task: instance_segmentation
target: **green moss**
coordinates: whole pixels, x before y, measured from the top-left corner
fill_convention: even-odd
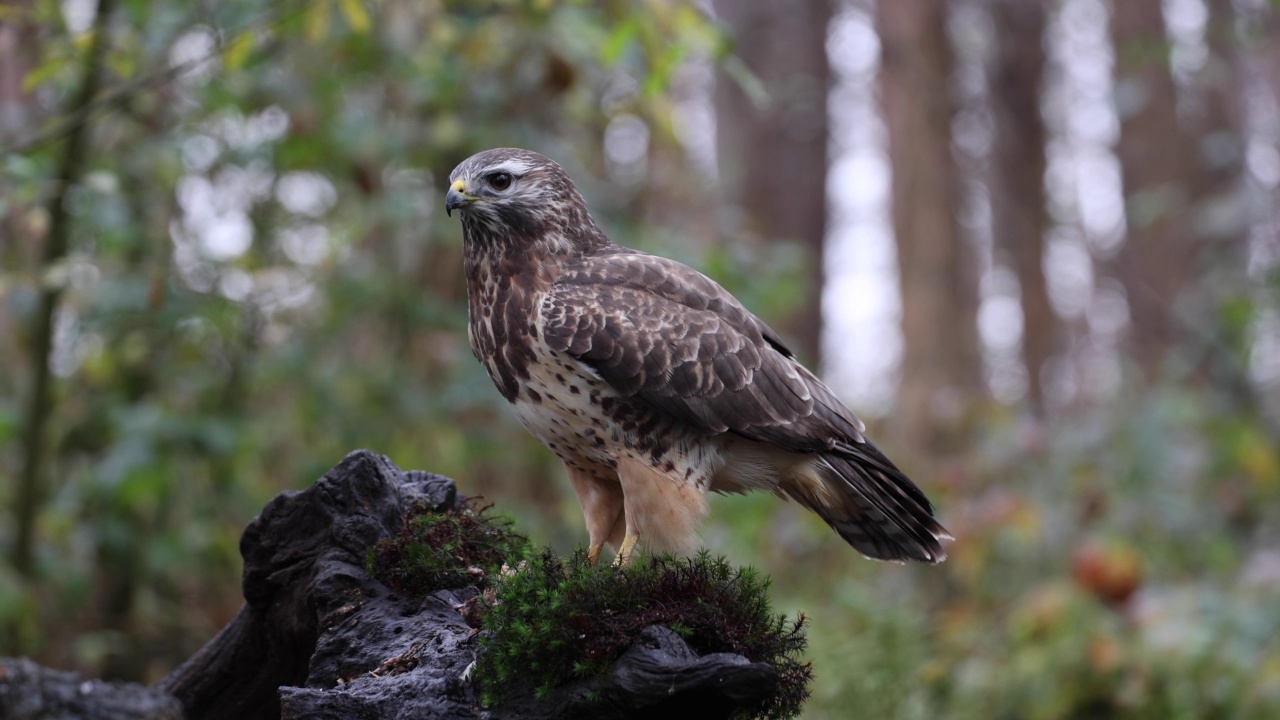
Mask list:
[[[474,585],[487,588],[469,622],[482,625],[484,647],[473,676],[480,684],[486,704],[501,703],[504,689],[529,685],[541,697],[565,683],[604,675],[646,626],[663,625],[677,632],[698,653],[730,652],[773,665],[780,676],[778,691],[766,706],[758,709],[759,718],[793,718],[806,698],[812,669],[798,659],[806,646],[803,615],[794,622],[772,612],[768,597],[769,580],[749,568],[733,568],[724,560],[704,553],[689,559],[666,556],[639,559],[627,568],[590,565],[581,549],[565,560],[548,550],[531,557],[529,540],[513,530],[510,518],[488,514],[491,507],[471,499],[461,509],[437,510],[418,506],[407,515],[398,536],[384,540],[369,550],[366,572],[405,596],[424,595],[439,589]],[[504,564],[518,569],[503,575]]]
[[[485,587],[499,572],[504,563],[514,563],[529,554],[530,545],[527,538],[513,530],[510,517],[490,515],[491,504],[483,504],[478,498],[470,498],[458,509],[435,510],[418,505],[408,513],[398,535],[381,541],[369,550],[366,561],[366,572],[398,592],[407,595],[425,595],[438,589],[471,586]]]
[[[496,585],[496,600],[483,620],[485,648],[474,673],[489,704],[502,701],[500,690],[515,680],[531,681],[540,697],[565,682],[604,674],[646,625],[664,625],[676,631],[699,653],[731,652],[774,665],[780,677],[778,694],[758,714],[764,718],[795,717],[808,694],[811,667],[798,659],[806,645],[803,616],[793,622],[772,612],[768,598],[769,581],[749,568],[734,569],[722,558],[712,558],[705,552],[690,560],[666,556],[642,559],[622,570],[608,565],[590,566],[581,550],[566,561],[547,551]]]

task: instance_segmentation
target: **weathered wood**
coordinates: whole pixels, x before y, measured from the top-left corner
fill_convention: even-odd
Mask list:
[[[700,718],[727,718],[737,709],[757,707],[777,688],[777,672],[769,665],[726,653],[697,656],[676,633],[662,627],[647,627],[606,677],[567,686],[540,700],[529,686],[509,688],[505,705],[491,710],[480,708],[475,688],[464,676],[481,651],[478,635],[462,618],[459,609],[478,593],[475,588],[441,589],[424,598],[401,597],[363,573],[367,548],[398,531],[406,513],[418,504],[434,508],[457,507],[461,500],[451,479],[422,472],[401,470],[383,456],[357,450],[308,489],[277,495],[247,527],[242,537],[244,608],[215,638],[149,692],[169,704],[169,715],[123,714],[89,705],[77,715],[0,713],[0,718],[177,718],[192,720],[361,719],[416,717],[450,720],[650,717],[674,708],[695,709]],[[0,712],[10,690],[0,677]]]
[[[453,480],[420,472],[403,472],[383,456],[356,450],[305,491],[281,493],[246,527],[240,543],[244,559],[243,590],[247,602],[231,624],[159,685],[181,700],[190,720],[233,718],[237,720],[268,720],[280,717],[279,688],[305,684],[320,632],[338,621],[360,597],[366,548],[397,531],[406,511],[417,502],[439,507],[457,502]]]
[[[43,667],[27,659],[0,658],[0,719],[12,720],[182,720],[181,706],[176,699],[162,692],[136,683],[108,682],[86,679],[78,674]]]

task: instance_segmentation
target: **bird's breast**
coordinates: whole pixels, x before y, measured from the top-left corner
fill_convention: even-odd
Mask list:
[[[467,258],[469,313],[468,334],[472,350],[526,429],[565,463],[603,477],[612,477],[619,458],[628,457],[644,462],[676,480],[705,486],[721,464],[715,443],[701,433],[660,412],[638,398],[620,393],[585,362],[547,345],[542,330],[542,307],[550,284],[534,270],[522,271],[478,254]]]
[[[616,463],[618,448],[625,443],[622,431],[603,410],[603,406],[617,398],[616,391],[585,365],[570,356],[553,350],[540,340],[533,344],[533,359],[528,368],[528,376],[512,403],[515,414],[528,431],[565,462],[586,469],[612,468]]]
[[[528,431],[568,465],[605,477],[611,477],[620,457],[629,457],[647,464],[678,482],[707,486],[722,462],[716,442],[688,428],[663,421],[642,400],[619,393],[588,365],[539,341],[534,344],[534,360],[529,366],[529,375],[512,403],[515,414]]]

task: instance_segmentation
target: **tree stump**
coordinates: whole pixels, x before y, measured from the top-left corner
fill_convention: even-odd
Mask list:
[[[248,525],[242,537],[244,606],[229,625],[151,691],[152,713],[119,714],[105,703],[70,714],[22,715],[3,704],[25,681],[0,676],[0,717],[169,718],[178,704],[187,720],[347,719],[413,717],[456,719],[547,718],[639,718],[693,710],[702,718],[728,717],[739,709],[759,706],[778,686],[774,667],[725,652],[699,656],[672,630],[654,625],[644,630],[607,676],[563,687],[541,699],[519,689],[499,708],[482,708],[466,673],[481,651],[478,635],[458,612],[477,589],[441,589],[423,598],[402,597],[364,574],[365,555],[373,544],[398,532],[406,514],[417,505],[440,509],[461,505],[453,480],[421,471],[402,471],[384,457],[364,450],[351,453],[307,490],[281,493]]]

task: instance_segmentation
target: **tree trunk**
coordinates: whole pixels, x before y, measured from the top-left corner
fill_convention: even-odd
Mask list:
[[[828,142],[827,99],[831,77],[826,51],[827,28],[832,12],[831,0],[717,0],[714,9],[736,38],[735,52],[763,85],[769,100],[758,106],[736,80],[721,73],[716,89],[717,139],[720,175],[728,196],[744,213],[748,230],[769,241],[789,241],[803,244],[812,259],[812,274],[802,306],[781,330],[798,344],[794,349],[805,361],[819,361],[824,245],[826,226],[826,181]]]
[[[1197,250],[1190,223],[1189,207],[1192,199],[1188,181],[1193,172],[1195,139],[1179,125],[1176,90],[1170,69],[1166,35],[1160,2],[1113,1],[1111,30],[1116,54],[1116,95],[1121,131],[1117,152],[1123,170],[1127,234],[1117,258],[1117,273],[1126,290],[1130,317],[1129,343],[1131,352],[1150,381],[1156,379],[1167,356],[1184,341],[1184,334],[1178,320],[1179,300],[1196,275]]]
[[[18,141],[21,133],[40,124],[39,108],[32,94],[23,87],[24,78],[38,60],[39,29],[32,19],[31,0],[6,4],[11,11],[0,24],[0,147],[10,148]],[[19,247],[19,238],[27,239],[36,234],[30,230],[29,207],[14,190],[14,183],[10,180],[0,180],[0,193],[5,196],[5,211],[0,218],[0,273],[20,275],[32,272],[27,256]],[[12,313],[0,312],[0,367],[19,368],[25,361],[20,333]],[[23,385],[22,373],[8,372],[0,376],[0,394],[13,397]],[[0,304],[6,303],[7,292],[0,289]],[[11,469],[8,463],[0,463],[5,470]]]
[[[1261,52],[1261,73],[1265,82],[1269,83],[1269,90],[1274,102],[1280,107],[1280,72],[1275,72],[1274,68],[1280,67],[1280,7],[1271,4],[1262,15],[1262,25],[1258,32],[1262,37],[1264,48]],[[1274,257],[1280,256],[1280,185],[1273,185],[1263,196],[1263,205],[1266,209],[1263,220],[1265,224],[1263,234],[1265,245]],[[1273,135],[1272,142],[1277,144],[1277,139]],[[1272,144],[1275,149],[1280,150],[1280,146]]]
[[[994,243],[999,252],[1005,253],[1019,281],[1023,319],[1022,354],[1028,377],[1028,399],[1035,413],[1043,412],[1042,370],[1054,350],[1059,326],[1051,305],[1043,267],[1045,236],[1048,225],[1044,181],[1046,162],[1046,129],[1039,109],[1045,61],[1044,44],[1046,6],[1042,0],[993,0],[990,7],[999,46],[991,74],[990,98],[996,127],[993,155],[992,191]]]
[[[1193,327],[1197,328],[1197,352],[1193,362],[1194,378],[1231,392],[1239,407],[1255,414],[1258,410],[1247,367],[1250,343],[1248,323],[1218,321],[1230,315],[1229,307],[1243,300],[1248,303],[1249,234],[1265,216],[1247,197],[1244,166],[1246,139],[1244,123],[1244,100],[1250,80],[1241,55],[1246,52],[1241,34],[1237,32],[1237,14],[1230,0],[1208,0],[1205,34],[1208,57],[1196,80],[1190,127],[1196,138],[1195,162],[1190,179],[1193,240],[1207,250],[1194,308]]]
[[[1235,31],[1236,16],[1231,0],[1207,0],[1208,14],[1205,37],[1209,55],[1197,83],[1198,97],[1192,127],[1198,138],[1196,160],[1192,182],[1196,220],[1193,226],[1202,239],[1224,242],[1238,250],[1248,239],[1247,213],[1235,212],[1225,219],[1215,211],[1223,209],[1223,204],[1237,208],[1242,207],[1243,184],[1244,134],[1241,86],[1240,40]]]
[[[956,217],[959,192],[950,128],[953,112],[948,83],[953,59],[945,29],[947,4],[933,0],[887,0],[879,3],[877,23],[882,45],[882,98],[892,169],[892,201],[902,300],[903,357],[895,421],[905,442],[923,450],[947,451],[962,409],[978,394],[982,380],[975,316],[963,309],[976,307],[976,267],[964,245]]]
[[[15,569],[26,576],[34,572],[34,534],[41,493],[40,482],[43,472],[44,449],[51,410],[51,371],[49,366],[52,344],[54,314],[62,291],[60,286],[46,285],[41,291],[32,330],[33,350],[31,355],[33,380],[23,423],[23,464],[14,495],[15,532],[12,559]],[[94,31],[92,43],[85,56],[80,87],[69,104],[69,114],[79,117],[69,128],[48,208],[50,227],[43,254],[41,273],[47,272],[63,259],[69,249],[71,217],[65,206],[65,200],[72,186],[79,181],[88,151],[88,118],[85,112],[97,94],[108,37],[108,22],[115,0],[99,0],[93,25]]]

